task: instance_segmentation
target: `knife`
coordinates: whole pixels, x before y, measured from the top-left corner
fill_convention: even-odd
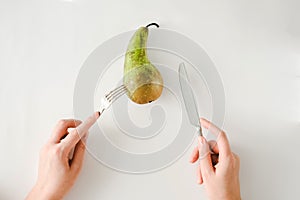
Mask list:
[[[179,71],[178,69],[179,75],[179,80],[182,94],[185,106],[188,116],[190,122],[195,128],[196,126],[199,135],[202,136],[202,131],[196,102],[195,103],[195,98],[191,87],[186,69],[184,63],[181,63],[179,66]]]

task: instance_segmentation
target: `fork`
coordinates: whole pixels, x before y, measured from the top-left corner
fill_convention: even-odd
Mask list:
[[[99,112],[99,116],[107,109],[108,109],[110,105],[120,97],[127,92],[127,88],[123,85],[120,86],[112,90],[104,96],[101,100],[101,102]]]
[[[83,130],[79,131],[79,130],[77,131],[79,135],[86,132],[90,126],[95,123],[97,119],[105,110],[109,108],[110,105],[120,97],[127,92],[127,88],[123,85],[120,86],[112,90],[104,96],[101,100],[100,109],[99,109],[97,118],[94,117],[94,115],[90,116],[84,123],[90,125],[84,125],[84,126]],[[74,151],[75,148],[73,148],[70,152],[68,156],[68,157],[70,161],[73,157]]]

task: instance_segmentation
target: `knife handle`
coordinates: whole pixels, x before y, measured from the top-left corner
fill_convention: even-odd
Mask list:
[[[201,126],[199,126],[197,131],[199,136],[203,136],[202,131],[202,130]]]

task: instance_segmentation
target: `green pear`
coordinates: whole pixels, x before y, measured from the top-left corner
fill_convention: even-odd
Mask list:
[[[124,67],[124,72],[123,83],[127,90],[127,94],[130,99],[134,102],[140,104],[144,104],[149,103],[156,100],[160,97],[163,90],[163,80],[161,75],[157,68],[148,60],[146,48],[148,35],[148,27],[152,25],[159,26],[153,22],[145,27],[141,27],[135,32],[130,41],[126,51]]]

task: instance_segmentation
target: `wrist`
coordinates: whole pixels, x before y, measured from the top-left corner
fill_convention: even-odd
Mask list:
[[[241,196],[240,195],[236,195],[230,194],[231,195],[227,195],[219,196],[221,195],[217,196],[208,196],[210,200],[221,200],[219,199],[224,200],[242,200]]]
[[[27,196],[26,200],[33,200],[37,199],[50,200],[59,200],[63,198],[61,196],[61,198],[50,192],[45,188],[39,185],[35,185],[32,189],[28,196]]]
[[[229,197],[224,199],[225,200],[241,200],[241,197],[239,196],[233,196]]]

